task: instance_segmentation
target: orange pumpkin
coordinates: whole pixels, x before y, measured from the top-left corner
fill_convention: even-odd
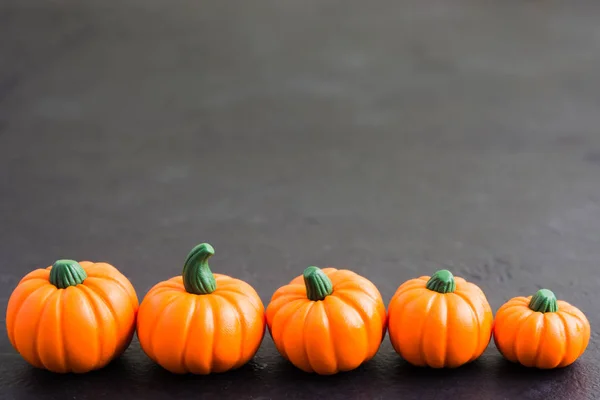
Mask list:
[[[385,307],[378,289],[368,280],[351,271],[331,268],[320,269],[316,267],[309,267],[299,276],[275,292],[267,308],[267,322],[270,333],[280,354],[301,370],[326,375],[354,369],[374,356],[378,350],[385,334],[386,324],[386,316]]]
[[[138,299],[131,282],[114,267],[106,263],[94,263],[86,261],[58,260],[50,268],[34,270],[23,278],[12,293],[7,306],[6,326],[10,342],[26,361],[36,367],[60,373],[74,372],[82,373],[101,368],[122,353],[130,344],[135,328],[135,321],[138,308]]]
[[[446,367],[453,368],[472,361],[481,355],[490,342],[493,318],[490,306],[484,294],[479,287],[459,277],[454,277],[450,271],[442,270],[429,277],[425,276],[407,281],[400,286],[391,300],[388,310],[390,340],[396,352],[412,365],[439,368]]]
[[[590,325],[584,314],[577,308],[564,301],[558,301],[552,291],[545,289],[541,289],[534,296],[513,298],[503,305],[497,312],[493,329],[494,341],[501,354],[509,361],[519,363],[525,366],[546,369],[568,366],[583,354],[589,342],[590,336]]]
[[[246,282],[224,275],[212,274],[207,261],[214,253],[214,249],[208,244],[204,243],[197,246],[190,252],[184,265],[182,274],[157,284],[147,293],[140,306],[137,325],[137,333],[142,349],[152,360],[173,373],[208,374],[212,372],[223,372],[240,367],[249,361],[256,353],[263,339],[265,328],[264,306],[256,291]]]

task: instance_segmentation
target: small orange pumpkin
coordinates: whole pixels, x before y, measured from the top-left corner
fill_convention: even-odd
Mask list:
[[[326,268],[309,267],[299,276],[275,292],[267,308],[267,322],[270,333],[280,354],[301,370],[326,375],[354,369],[374,356],[378,350],[386,331],[386,316],[385,307],[378,289],[368,280],[351,271]]]
[[[246,282],[224,275],[212,274],[207,261],[214,253],[214,249],[207,242],[197,246],[190,252],[184,265],[182,274],[157,284],[147,293],[140,306],[137,325],[137,333],[142,349],[152,360],[171,372],[181,374],[185,373],[206,374],[213,372],[222,372],[241,367],[255,355],[263,339],[265,328],[264,306],[256,291]]]
[[[459,277],[454,277],[449,270],[441,270],[429,277],[425,276],[407,281],[400,286],[391,300],[388,310],[389,336],[394,349],[408,362],[417,366],[427,366],[435,368],[447,367],[452,368],[473,361],[481,355],[490,342],[493,319],[491,308],[484,294],[479,287]]]
[[[553,292],[546,289],[540,289],[535,295],[527,297],[515,297],[504,304],[497,312],[493,329],[494,341],[501,354],[509,361],[519,363],[528,367],[535,367],[541,369],[548,369],[568,366],[577,360],[585,351],[590,339],[590,325],[584,314],[577,308],[564,301],[557,300]]]
[[[94,263],[86,261],[58,260],[50,268],[33,270],[23,278],[12,293],[7,306],[6,327],[11,344],[27,362],[36,367],[59,373],[83,373],[101,368],[120,355],[130,344],[135,328],[135,321],[138,308],[138,298],[129,280],[114,267],[106,263]]]

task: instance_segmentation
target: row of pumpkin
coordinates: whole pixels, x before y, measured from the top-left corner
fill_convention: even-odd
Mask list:
[[[485,295],[479,287],[445,270],[404,282],[397,290],[386,309],[379,291],[371,281],[349,270],[311,267],[274,293],[266,309],[256,291],[246,282],[224,275],[211,273],[207,260],[215,253],[209,244],[203,243],[192,249],[185,262],[182,274],[157,284],[148,292],[140,305],[134,288],[125,276],[110,264],[59,260],[49,268],[35,270],[23,277],[9,298],[6,319],[8,336],[13,347],[33,366],[60,373],[82,373],[101,368],[124,352],[136,331],[143,351],[155,362],[173,373],[207,374],[235,369],[247,363],[257,352],[267,327],[280,354],[303,371],[327,375],[354,369],[375,356],[387,331],[394,349],[410,364],[440,368],[453,368],[475,360],[483,353],[493,336],[497,348],[506,359],[529,367],[550,368],[569,366],[585,351],[590,337],[590,324],[580,310],[564,301],[558,301],[551,291],[542,289],[532,296],[513,298],[502,306],[494,317]]]

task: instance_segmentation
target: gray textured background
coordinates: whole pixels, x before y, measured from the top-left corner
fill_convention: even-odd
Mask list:
[[[477,399],[598,399],[600,390],[598,299],[600,247],[600,4],[596,1],[328,1],[83,1],[1,0],[0,9],[0,304],[3,308],[22,274],[62,257],[109,261],[130,277],[141,298],[154,283],[180,273],[186,253],[199,241],[214,244],[213,270],[248,280],[267,303],[273,291],[311,265],[348,267],[368,277],[379,287],[387,304],[396,287],[405,280],[444,267],[482,286],[494,310],[512,296],[530,294],[543,285],[585,311],[594,331],[587,353],[566,371],[531,372],[505,363],[492,344],[481,360],[454,372],[412,369],[396,356],[386,338],[376,359],[355,372],[325,379],[299,373],[279,358],[268,334],[254,362],[240,371],[213,377],[174,377],[152,365],[135,341],[123,358],[103,371],[80,377],[59,377],[30,369],[11,348],[3,328],[0,338],[0,399],[104,399],[124,395],[150,399],[222,396],[259,399],[302,398],[317,395],[330,398]]]

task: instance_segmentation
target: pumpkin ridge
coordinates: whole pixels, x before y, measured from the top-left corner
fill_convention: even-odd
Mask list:
[[[59,338],[60,342],[58,346],[62,349],[62,364],[63,370],[68,370],[67,366],[69,365],[68,354],[66,346],[66,342],[63,336],[64,335],[63,326],[65,319],[65,313],[63,309],[64,307],[65,301],[64,299],[66,291],[60,292],[60,298],[59,300],[60,304],[58,308],[58,320],[59,334],[56,336]]]
[[[421,328],[419,344],[419,351],[425,364],[430,365],[427,360],[427,356],[424,350],[426,331],[427,333],[428,320],[430,317],[430,311],[434,302],[435,302],[437,296],[435,294],[429,297],[427,304],[423,313],[425,314],[425,319]],[[436,294],[441,294],[440,292]]]
[[[335,290],[340,284],[344,284],[346,282],[356,282],[357,278],[363,278],[354,272],[349,270],[339,269],[335,269],[329,272],[328,268],[323,268],[322,271],[326,269],[328,270],[325,274],[332,282],[332,290]]]
[[[330,311],[327,309],[329,308],[328,304],[323,303],[323,308],[326,318],[328,326],[329,337],[333,351],[335,364],[335,370],[339,370],[340,366],[339,360],[339,356],[335,338],[336,336],[334,332],[335,324],[332,324],[329,315]]]
[[[525,314],[525,315],[521,312],[518,313],[514,312],[507,316],[503,316],[502,320],[506,320],[509,316],[511,316],[514,314],[519,314],[517,320],[512,324],[520,328],[515,329],[512,341],[506,342],[512,344],[512,349],[511,349],[515,359],[514,361],[519,362],[518,357],[516,346],[516,343],[521,325],[524,320],[529,317],[530,314]]]
[[[535,332],[538,336],[539,334],[539,338],[535,354],[533,366],[537,367],[539,358],[541,353],[542,344],[546,334],[547,326],[548,324],[543,314],[542,317],[542,325],[541,330]]]
[[[400,321],[404,311],[408,308],[409,305],[413,305],[411,304],[416,301],[421,297],[419,296],[411,296],[406,304],[402,305],[401,309],[398,312],[398,316],[394,318]],[[395,296],[393,297],[391,303],[395,304],[396,303],[398,302],[398,298],[404,293],[399,294],[401,295]],[[388,314],[390,314],[389,310],[388,309]]]
[[[322,302],[313,302],[306,314],[304,327],[303,332],[306,332],[306,327],[309,320],[310,322],[310,317],[319,307],[323,306]],[[308,362],[311,368],[315,372],[317,372],[314,366],[319,364],[319,362],[315,363],[311,360],[310,355],[307,348],[306,336],[303,336],[304,347],[307,357]],[[330,332],[329,320],[328,317],[326,318],[328,325],[327,331]],[[337,358],[336,361],[336,370],[337,368]],[[329,336],[331,342],[331,333]],[[336,354],[334,348],[334,355]],[[320,306],[316,304],[321,304]]]
[[[476,359],[479,355],[481,343],[481,324],[482,322],[479,317],[477,310],[474,306],[469,296],[465,296],[463,291],[455,291],[454,293],[466,303],[472,314],[476,322],[477,341],[477,345],[475,348],[474,353],[468,361],[470,362]]]
[[[50,267],[46,268],[39,268],[30,272],[24,276],[20,279],[17,285],[18,286],[22,283],[32,280],[40,279],[46,282],[49,282],[49,274],[50,270],[49,269]]]
[[[218,285],[216,291],[220,288],[236,287],[240,285],[240,283],[247,283],[239,279],[224,275],[214,274],[215,280]]]
[[[338,290],[355,290],[359,291],[367,296],[372,300],[377,303],[378,299],[374,297],[370,292],[364,291],[362,287],[355,281],[344,280],[333,287],[333,291]]]
[[[308,354],[307,348],[306,346],[305,335],[309,313],[311,312],[314,305],[314,302],[309,302],[308,305],[304,315],[304,320],[302,332],[302,338],[301,342],[303,343],[302,349],[303,347],[304,356],[310,368],[314,371],[314,368],[311,363]]]
[[[371,352],[369,346],[371,342],[370,333],[370,320],[366,314],[363,308],[356,304],[356,303],[353,299],[346,297],[348,293],[343,291],[339,291],[333,296],[337,298],[345,305],[351,308],[357,312],[363,323],[363,325],[366,331],[367,341],[367,356],[369,356]],[[376,304],[374,304],[375,313],[379,313],[377,309]]]
[[[231,306],[235,311],[236,319],[240,329],[240,335],[239,335],[241,339],[240,348],[238,359],[234,364],[235,367],[243,360],[244,356],[244,344],[246,340],[245,324],[241,320],[241,315],[240,310],[236,302],[231,300],[228,296],[224,296],[220,293],[215,292],[215,296],[216,295],[225,301],[225,303]]]
[[[427,281],[432,277],[428,276],[421,276],[421,277],[409,279],[404,282],[397,287],[396,292],[401,290],[405,288],[406,287],[414,285],[418,285],[421,287],[426,288],[426,285]]]
[[[115,278],[116,277],[108,276],[90,276],[93,278],[109,280],[110,281],[117,284],[126,294],[131,304],[135,303],[136,299],[131,297],[131,295],[129,291],[120,280]]]
[[[544,335],[544,338],[548,338],[555,339],[557,335],[560,337],[565,337],[565,333],[562,320],[557,315],[551,314],[545,319],[548,324],[548,328]],[[542,362],[541,367],[536,365],[536,368],[541,369],[551,369],[555,368],[559,365],[562,360],[566,350],[564,341],[561,341],[560,346],[553,346],[553,350],[554,354],[557,358],[553,364],[546,362]],[[538,351],[543,351],[540,345],[540,350]]]
[[[196,295],[194,298],[194,305],[192,313],[191,312],[192,317],[188,323],[187,330],[187,336],[185,342],[184,340],[184,345],[182,354],[182,358],[181,362],[186,371],[193,373],[191,368],[188,367],[188,354],[189,348],[188,344],[190,339],[191,333],[190,331],[192,330],[189,324],[191,324],[196,315],[198,315],[201,304],[200,298]]]
[[[36,322],[36,326],[35,331],[36,333],[34,337],[34,342],[32,347],[34,351],[32,352],[39,363],[46,369],[49,369],[44,363],[39,355],[39,351],[38,346],[39,342],[38,337],[41,331],[40,327],[43,316],[49,304],[48,300],[51,295],[55,293],[52,290],[44,299],[42,308],[39,314],[38,313],[38,318]]]
[[[24,297],[21,302],[17,305],[17,307],[13,313],[11,325],[12,331],[10,337],[12,338],[10,342],[15,341],[14,346],[16,347],[15,333],[16,329],[16,322],[19,314],[23,305],[26,303],[27,299],[35,293],[39,291],[43,288],[47,287],[47,285],[41,285],[31,290],[31,292],[24,296]],[[8,320],[8,315],[7,318]]]
[[[435,312],[432,310],[436,310],[440,307],[440,303],[444,302],[445,305],[445,300],[446,296],[435,296],[435,299],[432,304],[427,315],[428,320],[431,319],[431,315]],[[447,323],[448,319],[448,314],[446,314],[446,323],[444,327],[439,331],[440,335],[443,331],[444,335],[444,339],[443,342],[446,342],[448,338],[448,327]],[[446,367],[446,350],[445,347],[442,353],[442,367]],[[433,365],[427,360],[427,356],[425,356],[425,362],[428,365]],[[435,339],[441,341],[439,336]],[[426,322],[425,325],[427,327],[430,325]],[[423,332],[423,339],[425,336],[425,332]],[[427,354],[424,351],[423,353],[425,355]],[[425,342],[424,340],[421,342]]]
[[[362,330],[364,332],[366,340],[365,346],[365,350],[362,358],[363,358],[359,365],[360,365],[371,359],[379,348],[381,346],[378,346],[374,354],[371,354],[371,347],[373,342],[371,332],[371,320],[366,314],[363,308],[358,304],[351,300],[349,300],[351,304],[350,304],[343,299],[338,296],[334,296],[334,298],[346,307],[347,307],[353,312],[357,314],[360,320],[363,323]],[[377,309],[377,305],[376,303],[372,305],[375,310],[376,316],[379,317]],[[380,345],[381,341],[378,341],[378,344]]]
[[[284,357],[289,360],[288,352],[285,348],[285,335],[286,329],[290,326],[289,322],[295,315],[307,302],[305,301],[298,301],[299,306],[293,311],[288,313],[286,318],[281,322],[282,328],[278,335],[277,335],[280,339],[282,343],[282,348],[284,353]],[[291,304],[296,304],[296,301],[283,305],[276,313],[283,312],[284,308],[288,308],[288,304],[291,309]],[[311,302],[310,309],[306,313],[305,317],[305,321],[304,327],[306,327],[306,318],[315,302]],[[275,318],[273,318],[274,323]]]
[[[332,280],[333,280],[333,277],[341,274],[345,276],[349,275],[351,275],[347,277],[350,279],[354,279],[354,276],[359,276],[355,272],[347,269],[339,269],[328,267],[325,267],[320,269]]]
[[[212,349],[213,347],[215,335],[217,334],[216,327],[214,322],[215,314],[211,300],[212,296],[196,296],[196,300],[198,304],[198,310],[201,310],[202,318],[202,322],[200,326],[196,325],[197,329],[204,331],[203,333],[209,332],[205,325],[208,320],[207,316],[210,312],[210,317],[213,321],[212,332],[211,330],[205,339],[210,340],[210,345],[205,347]],[[203,353],[204,357],[208,359],[208,362],[203,358],[202,366],[192,373],[208,374],[213,370],[214,354],[213,350]]]
[[[562,311],[557,313],[563,317],[567,315],[576,320],[579,324],[584,325],[580,318],[570,313]],[[571,339],[570,332],[567,328],[570,325],[566,319],[564,319],[565,323],[565,332],[568,339],[567,339],[569,344],[573,345],[573,340]],[[581,348],[579,351],[579,355],[583,354],[583,352],[585,349],[585,342],[584,344],[582,340],[581,343]]]
[[[272,310],[274,311],[270,312],[272,315],[272,321],[271,321],[274,325],[275,317],[280,314],[285,312],[283,311],[285,310],[293,304],[297,303],[298,302],[306,302],[308,298],[304,297],[301,297],[303,298],[293,298],[288,301],[284,302],[283,301],[281,305],[277,305],[277,307],[274,307],[272,302],[268,305],[267,310]]]
[[[505,320],[515,315],[517,315],[522,314],[523,310],[521,309],[515,309],[517,310],[513,310],[510,312],[503,312],[502,315],[502,319]]]
[[[115,274],[121,274],[119,270],[114,266],[106,262],[101,261],[97,262],[81,260],[79,263],[86,272],[89,273],[88,268],[91,269],[94,274],[93,276],[100,277],[107,277],[112,276]]]
[[[185,336],[183,342],[183,346],[181,354],[181,359],[180,361],[181,365],[186,372],[190,371],[186,363],[186,351],[188,347],[188,342],[191,336],[189,332],[191,322],[195,314],[197,308],[198,300],[197,296],[194,296],[193,301],[193,306],[189,306],[188,313],[187,317],[183,326],[183,333]]]
[[[148,294],[157,290],[164,289],[169,289],[175,291],[184,292],[185,290],[183,286],[183,285],[176,283],[175,281],[167,280],[168,281],[163,281],[156,284],[149,290]]]
[[[586,321],[582,319],[580,315],[574,313],[569,310],[559,310],[562,312],[576,319],[583,324]]]
[[[422,289],[426,289],[426,287],[422,286],[416,286],[414,287],[409,287],[398,292],[394,297],[397,296],[399,296],[406,293],[410,292],[414,290]]]
[[[276,300],[281,297],[290,293],[290,287],[294,287],[298,289],[302,288],[301,289],[299,294],[301,293],[303,298],[306,298],[306,289],[304,283],[300,284],[289,284],[282,286],[275,291],[271,297],[270,302],[272,302]]]
[[[515,357],[519,363],[523,364],[520,359],[519,353],[517,347],[518,339],[523,328],[526,324],[525,322],[530,318],[536,314],[532,310],[531,314],[529,314],[525,317],[524,318],[520,318],[518,322],[518,329],[516,329],[515,338],[512,343],[513,345],[513,351],[515,355]]]
[[[513,302],[508,302],[506,303],[498,309],[497,313],[504,312],[509,312],[507,311],[517,307],[527,307],[527,304],[529,303]]]
[[[146,296],[151,295],[151,296],[160,295],[170,292],[174,292],[177,294],[181,293],[185,293],[185,291],[183,290],[179,290],[182,288],[175,288],[167,286],[162,286],[151,289]]]
[[[94,284],[90,285],[89,284],[85,285],[82,286],[84,286],[92,292],[104,304],[109,311],[114,320],[117,331],[118,332],[120,331],[120,327],[119,320],[117,317],[117,314],[112,304],[107,301],[106,300],[102,294],[97,292],[98,288]]]
[[[557,314],[561,321],[561,327],[563,331],[565,339],[565,349],[560,361],[558,365],[561,365],[565,360],[568,355],[569,351],[568,351],[571,344],[571,340],[567,327],[567,322],[564,315],[563,316],[563,312],[558,312],[555,314]]]
[[[397,312],[391,312],[392,308],[396,308],[401,306],[396,306],[398,299],[402,294],[398,296],[393,297],[388,308],[388,316],[394,315],[393,321],[397,321],[394,325],[395,328],[397,324],[401,324],[405,311],[409,308],[407,307],[422,298],[420,296],[414,296],[408,299],[406,304],[402,305]],[[390,339],[395,350],[403,357],[400,344],[398,342],[398,350],[396,350],[395,340],[396,339],[392,340],[393,334],[392,336],[391,328],[390,317],[388,317],[388,331],[390,331]],[[402,330],[404,327],[402,324],[398,329]]]
[[[587,348],[588,347],[591,335],[591,328],[588,323],[583,323],[585,322],[580,321],[583,334],[581,337],[581,345],[580,350],[577,354],[577,356],[575,360],[583,355]]]
[[[98,336],[98,354],[94,363],[92,369],[95,369],[98,364],[102,361],[104,341],[103,339],[104,335],[104,327],[101,320],[98,316],[99,315],[95,301],[91,299],[90,293],[86,290],[92,291],[88,288],[84,289],[82,288],[78,288],[83,296],[86,300],[94,318],[95,325]],[[112,314],[112,310],[109,309],[114,319],[114,314]],[[117,346],[118,344],[118,340],[115,340]],[[115,321],[115,325],[117,325],[116,320]],[[96,294],[97,297],[101,297],[99,296]]]
[[[213,320],[213,341],[210,353],[211,355],[211,361],[210,366],[211,370],[214,364],[215,356],[215,350],[218,337],[219,339],[219,334],[215,334],[218,330],[218,323],[217,312],[215,312],[219,310],[219,304],[214,301],[215,300],[214,296],[207,296],[208,303],[210,303],[211,312]]]
[[[585,323],[584,324],[582,321],[585,334],[584,334],[587,338],[587,340],[582,340],[582,346],[578,356],[579,358],[586,351],[587,347],[589,344],[589,339],[591,335],[591,327],[589,326],[589,322]]]
[[[154,325],[151,327],[149,335],[148,334],[150,351],[153,355],[156,359],[155,353],[156,354],[154,347],[154,342],[152,339],[154,336],[155,331],[158,327],[162,318],[165,314],[166,309],[181,297],[174,295],[167,301],[165,305],[157,309],[155,313],[159,316],[154,320]]]
[[[88,292],[86,293],[88,297],[95,297],[100,303],[94,304],[94,308],[97,315],[99,315],[98,310],[98,306],[101,304],[107,309],[113,320],[115,327],[115,335],[114,339],[115,347],[111,353],[112,355],[116,352],[120,355],[127,348],[123,348],[123,344],[121,341],[121,329],[120,316],[116,311],[114,305],[109,301],[105,297],[94,283],[90,286],[89,284],[84,286]],[[134,312],[134,332],[137,318],[136,307],[131,304],[131,298],[126,294],[127,297],[130,302],[129,304]],[[104,345],[104,341],[100,341],[101,350]],[[98,321],[102,322],[102,319],[98,317]],[[111,361],[115,357],[111,356]],[[105,335],[102,333],[101,337]]]
[[[254,296],[249,296],[248,292],[237,290],[231,290],[235,288],[233,287],[230,289],[224,288],[215,290],[219,293],[229,293],[237,296],[241,296],[244,300],[249,302],[254,308],[257,312],[261,312],[261,304],[264,312],[264,307],[261,300],[260,304]],[[250,285],[246,283],[246,285],[248,286],[244,289],[251,289],[256,292]],[[246,282],[241,281],[240,282],[244,283]],[[258,296],[258,293],[255,294]]]
[[[407,281],[402,284],[397,288],[396,293],[401,292],[405,290],[407,290],[411,288],[426,288],[425,281],[417,279],[412,279]]]
[[[302,348],[304,355],[304,357],[307,362],[310,369],[314,370],[310,362],[306,348],[305,339],[305,332],[307,324],[308,316],[314,306],[315,302],[302,302],[298,308],[289,315],[284,326],[284,328],[281,333],[282,348],[285,355],[284,356],[287,360],[291,362],[287,348],[286,342],[285,338],[287,337],[286,332],[291,324],[286,323],[290,320],[296,318],[296,314],[298,314],[302,311],[304,315],[303,326],[302,330],[296,333],[302,334],[302,338],[300,341],[302,344]]]
[[[448,316],[448,311],[449,307],[448,304],[448,300],[449,300],[447,296],[441,296],[441,299],[439,299],[439,302],[444,304],[446,318],[445,329],[441,329],[445,332],[445,337],[443,341],[444,345],[444,349],[442,353],[442,366],[446,366],[448,359],[448,349],[449,333],[448,335],[449,327],[449,322],[450,318]]]
[[[25,282],[33,281],[38,280],[48,283],[49,282],[47,278],[35,276],[30,276],[32,277],[25,277],[19,281],[19,285]]]
[[[53,329],[49,329],[42,325],[42,334],[38,331],[36,340],[39,342],[41,337],[43,338],[47,332],[52,331],[56,333],[56,340],[52,346],[52,350],[58,350],[58,353],[50,354],[50,358],[55,360],[53,361],[59,360],[61,364],[58,369],[51,372],[67,372],[67,367],[64,361],[64,354],[60,354],[62,349],[64,351],[62,332],[62,318],[61,314],[62,310],[62,295],[64,291],[57,290],[51,294],[46,301],[49,307],[46,311],[47,316],[41,313],[39,315],[41,321],[45,319],[52,321],[57,321]],[[40,354],[40,360],[42,360],[42,356]]]

